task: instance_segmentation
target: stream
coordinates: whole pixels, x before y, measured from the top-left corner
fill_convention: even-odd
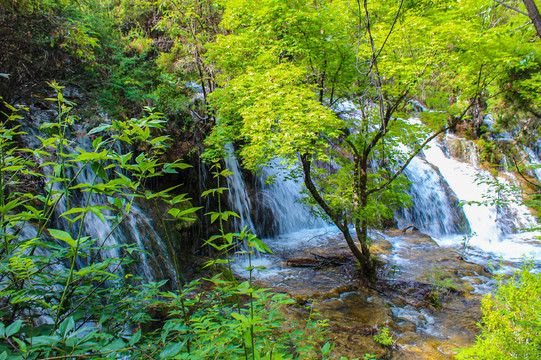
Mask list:
[[[509,187],[519,182],[511,172],[501,172],[497,174],[480,168],[477,163],[477,150],[473,143],[448,135],[433,142],[412,161],[404,173],[412,183],[409,192],[414,206],[396,212],[398,229],[413,225],[420,231],[386,230],[369,234],[373,240],[372,251],[382,263],[375,283],[364,282],[356,274],[350,252],[339,230],[312,214],[309,207],[301,203],[301,180],[283,175],[274,167],[264,168],[253,184],[248,184],[230,144],[225,166],[233,173],[228,179],[230,209],[241,215],[235,225],[238,229],[247,227],[263,238],[275,254],[258,256],[253,262],[266,267],[266,271],[256,271],[253,275],[259,285],[292,295],[299,306],[284,309],[289,318],[302,320],[315,311],[328,322],[331,337],[336,343],[334,355],[353,358],[371,354],[392,359],[452,359],[457,349],[473,344],[478,331],[476,324],[481,318],[480,303],[482,297],[496,288],[495,273],[508,274],[518,268],[525,256],[533,261],[536,271],[541,270],[541,243],[538,239],[539,233],[521,231],[538,225],[526,206],[519,205],[520,196]],[[105,238],[114,225],[95,216],[88,216],[85,226],[89,235],[106,240],[108,245],[127,243],[136,244],[144,251],[136,269],[129,269],[149,281],[173,277],[170,255],[159,235],[154,229],[152,216],[144,204],[134,204],[131,214],[121,225],[120,230]],[[339,265],[320,268],[291,266],[291,260],[319,257],[340,259]],[[32,122],[25,125],[30,133],[37,133],[36,126],[52,119],[56,113],[31,109]],[[378,344],[372,336],[386,326],[397,344],[391,348]],[[246,277],[247,258],[237,257],[233,268],[239,277]],[[80,137],[74,140],[71,151],[90,146],[88,138]],[[78,176],[78,182],[90,182],[94,176],[90,169],[83,169]],[[97,194],[90,199],[90,204],[105,204],[108,199]],[[541,163],[534,152],[524,149],[532,164]],[[69,231],[69,223],[58,219],[55,227]],[[83,197],[73,196],[71,207],[83,202]],[[66,208],[67,204],[62,203],[58,206],[56,219]],[[25,229],[30,239],[35,235],[30,227]],[[70,169],[73,176],[79,168]],[[494,198],[488,205],[480,204]]]
[[[477,153],[473,143],[448,135],[431,143],[407,168],[406,175],[412,184],[409,191],[414,206],[397,212],[398,228],[414,225],[421,231],[389,230],[371,233],[372,251],[383,264],[378,273],[379,282],[368,284],[358,279],[351,264],[321,268],[291,266],[290,260],[323,257],[351,258],[350,252],[340,232],[334,226],[323,224],[310,213],[309,208],[298,203],[300,184],[293,179],[278,181],[268,187],[266,197],[275,199],[280,206],[266,204],[268,217],[278,217],[287,225],[274,230],[278,235],[264,240],[275,254],[256,257],[251,264],[266,266],[266,271],[256,271],[252,274],[260,286],[289,294],[298,302],[298,308],[286,310],[292,319],[302,319],[315,310],[329,322],[330,333],[335,343],[334,356],[360,357],[371,354],[392,359],[453,359],[457,349],[472,345],[478,332],[476,324],[481,319],[480,302],[483,296],[496,288],[495,273],[509,274],[519,267],[525,257],[532,260],[537,270],[541,269],[541,243],[537,238],[540,233],[520,231],[537,225],[527,206],[519,205],[520,194],[509,190],[509,185],[518,185],[513,173],[501,172],[497,177],[477,165]],[[392,349],[377,343],[372,336],[386,326],[397,343]],[[238,276],[246,277],[247,259],[238,257],[234,269]],[[228,183],[230,188],[246,185],[237,179]],[[258,234],[258,223],[250,220],[250,225]],[[237,161],[233,156],[228,160],[231,165]],[[237,194],[247,190],[231,190]],[[235,210],[235,202],[230,202],[231,207]]]

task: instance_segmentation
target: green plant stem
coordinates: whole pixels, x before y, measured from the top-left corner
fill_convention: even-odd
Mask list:
[[[85,220],[88,213],[86,211],[82,216],[81,220],[76,241],[76,245],[73,250],[73,255],[71,261],[69,273],[66,283],[64,287],[61,299],[58,308],[53,328],[52,327],[51,334],[58,327],[58,323],[66,297],[67,291],[73,277],[77,256],[79,250],[82,233],[84,226]],[[84,207],[87,208],[89,205],[92,194],[90,191],[85,201]],[[98,177],[95,175],[92,182],[92,186],[94,186]]]
[[[255,348],[254,327],[253,323],[254,319],[254,311],[253,292],[251,291],[250,294],[250,320],[251,318],[250,329],[251,342],[252,350],[252,359],[255,360]],[[248,252],[249,264],[249,286],[250,290],[252,290],[253,290],[252,285],[252,275],[253,271],[252,264],[252,256],[251,251]]]

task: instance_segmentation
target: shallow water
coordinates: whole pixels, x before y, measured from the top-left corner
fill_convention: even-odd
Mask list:
[[[373,234],[377,239],[371,250],[386,264],[380,269],[379,278],[386,281],[373,284],[359,278],[353,268],[349,265],[316,270],[312,268],[288,266],[286,261],[290,259],[311,258],[315,255],[330,256],[338,255],[351,256],[348,247],[340,233],[334,228],[312,229],[303,237],[301,233],[285,235],[269,243],[275,254],[256,259],[255,264],[267,266],[267,270],[253,273],[258,285],[289,294],[305,309],[318,310],[321,317],[329,320],[330,336],[336,343],[334,356],[362,357],[366,352],[396,359],[451,359],[457,348],[463,348],[472,344],[477,333],[476,323],[480,318],[480,300],[482,295],[494,287],[495,282],[485,267],[462,260],[455,249],[440,246],[428,236],[415,232],[403,233],[397,230],[384,233]],[[396,340],[396,349],[392,350],[375,342],[372,336],[383,327],[388,327]],[[438,306],[426,300],[426,296],[438,283],[446,281],[460,292],[442,291],[438,302],[442,305]],[[240,276],[248,276],[242,269],[242,265],[247,265],[246,259],[238,259],[235,270]],[[303,317],[302,310],[290,310],[289,317]]]

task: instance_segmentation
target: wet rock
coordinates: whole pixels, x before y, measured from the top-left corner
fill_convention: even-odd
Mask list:
[[[391,243],[388,241],[384,239],[378,239],[371,247],[371,253],[377,256],[383,254],[390,254],[390,251],[391,253],[393,247]]]
[[[341,294],[339,298],[331,298],[323,301],[314,308],[325,314],[326,318],[341,324],[345,324],[353,326],[360,324],[376,327],[388,326],[392,323],[391,312],[382,299],[378,297],[370,296],[365,292],[350,292]]]
[[[385,263],[379,273],[379,281],[372,283],[356,277],[352,266],[330,267],[317,271],[312,268],[300,268],[286,267],[274,275],[259,279],[262,285],[290,294],[297,300],[296,312],[290,316],[300,319],[306,318],[314,309],[323,318],[328,320],[330,328],[329,339],[336,342],[334,357],[362,358],[366,353],[376,355],[381,358],[406,360],[423,359],[444,360],[453,358],[453,349],[466,347],[472,344],[478,331],[476,323],[481,318],[479,289],[491,278],[477,275],[486,274],[482,266],[463,261],[455,250],[438,246],[432,238],[419,232],[403,234],[398,229],[386,232],[387,236],[375,240],[371,250]],[[317,244],[311,243],[304,248],[280,249],[275,252],[283,255],[282,259],[289,257],[304,258],[319,254],[326,257],[348,253],[346,242],[339,236],[335,236]],[[392,351],[374,340],[373,335],[384,326],[390,329],[399,345]],[[431,295],[435,297],[434,301],[429,300]]]
[[[419,336],[415,331],[411,330],[405,330],[405,331],[399,334],[397,342],[400,344],[405,344],[406,347],[408,343],[413,343],[419,339]]]
[[[370,354],[375,356],[379,359],[385,358],[389,351],[390,350],[377,343],[374,339],[374,335],[378,332],[375,328],[368,326],[355,326],[351,327],[339,325],[335,325],[330,328],[331,339],[335,344],[335,353],[336,353],[351,359],[357,358],[361,358],[366,354]]]
[[[416,325],[413,323],[409,321],[402,321],[396,324],[398,329],[401,333],[410,332],[415,332],[416,328]]]

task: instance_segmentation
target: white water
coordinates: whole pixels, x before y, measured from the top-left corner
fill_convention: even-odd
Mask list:
[[[228,154],[224,159],[226,168],[233,174],[227,177],[227,185],[229,189],[228,196],[228,200],[231,208],[239,217],[234,219],[236,231],[239,231],[245,227],[254,234],[256,229],[251,217],[250,213],[252,206],[245,183],[242,177],[241,169],[237,159],[234,153],[234,148],[232,143],[227,143],[225,147]]]
[[[404,209],[400,212],[399,227],[402,228],[413,224],[423,232],[435,236],[441,236],[445,235],[467,233],[469,229],[468,223],[455,195],[446,184],[442,176],[435,166],[429,163],[421,155],[414,158],[405,171],[405,175],[411,183],[410,188],[408,192],[411,198],[413,204],[411,208]]]
[[[288,170],[281,170],[278,161],[272,161],[273,167],[266,167],[262,169],[262,175],[258,177],[257,196],[263,207],[270,210],[267,216],[270,216],[272,221],[272,227],[277,234],[283,234],[295,232],[304,229],[311,229],[324,227],[327,225],[325,221],[313,215],[310,211],[310,206],[305,204],[301,203],[302,196],[302,180],[300,176],[287,176],[283,173]],[[270,184],[266,181],[270,178],[274,179]]]
[[[302,181],[300,177],[291,175],[290,171],[281,167],[278,160],[273,160],[270,166],[261,169],[261,173],[257,178],[253,191],[255,192],[254,198],[256,203],[252,204],[246,184],[242,177],[241,168],[235,155],[232,144],[227,144],[226,149],[229,155],[225,160],[225,165],[233,174],[227,177],[227,184],[229,188],[229,205],[239,216],[235,223],[236,231],[246,227],[253,233],[257,235],[270,233],[276,236],[301,230],[325,227],[327,223],[310,212],[310,206],[302,203]],[[258,217],[254,220],[253,214]]]
[[[99,252],[99,258],[119,258],[123,255],[117,246],[125,244],[132,244],[142,251],[131,254],[140,260],[129,270],[149,281],[167,278],[174,279],[174,271],[167,251],[150,218],[137,204],[133,203],[129,212],[121,222],[112,216],[112,212],[108,210],[100,210],[105,218],[105,222],[92,212],[88,212],[85,217],[81,237],[89,237],[97,240],[96,246],[101,248]],[[52,187],[56,193],[55,197],[61,197],[56,207],[51,228],[62,230],[69,232],[73,238],[77,238],[81,222],[70,223],[66,218],[61,216],[68,208],[92,206],[110,206],[107,196],[94,193],[87,199],[89,193],[76,190],[68,190],[69,197],[62,195],[65,191],[62,182],[53,182]],[[69,187],[84,183],[90,184],[103,182],[95,174],[89,165],[83,167],[82,163],[76,162],[67,162],[65,178],[73,180]],[[36,138],[42,134],[35,127],[45,121],[50,121],[46,116],[55,116],[55,112],[45,112],[37,111],[32,122],[24,123],[25,130],[30,135],[24,138],[30,148],[39,148],[41,144]],[[83,149],[91,151],[91,138],[82,136],[73,138],[64,148],[64,153],[77,154]],[[43,170],[49,182],[54,177],[52,166],[46,166]],[[76,124],[72,126],[75,133],[84,133],[84,128]],[[88,259],[82,259],[77,267],[83,267]],[[120,147],[110,151],[121,151]],[[70,215],[72,219],[79,214]],[[120,271],[126,270],[120,267]],[[151,266],[157,264],[161,266]]]
[[[446,154],[447,148],[435,139],[423,153],[414,159],[406,171],[407,178],[412,182],[410,193],[414,207],[402,211],[399,225],[417,225],[420,230],[433,236],[440,245],[458,248],[464,245],[465,235],[470,234],[467,245],[472,247],[471,253],[482,262],[501,259],[518,263],[525,256],[541,261],[541,244],[536,238],[539,232],[522,232],[521,229],[536,227],[537,222],[526,207],[520,204],[520,195],[508,189],[515,183],[514,174],[508,173],[495,179],[490,172],[479,168],[477,154],[474,143],[463,141],[462,147],[469,162],[458,160]],[[235,174],[228,184],[237,197],[233,197],[232,207],[244,211],[243,222],[248,222],[256,228],[246,208],[266,209],[263,216],[269,218],[278,235],[267,241],[273,249],[291,249],[305,246],[306,241],[329,231],[321,220],[314,219],[305,205],[297,203],[301,189],[300,180],[285,177],[271,168],[262,169],[264,176],[258,179],[257,204],[251,204],[235,158],[230,158],[228,165]],[[267,176],[276,176],[274,183],[266,184],[263,180]],[[275,271],[284,271],[283,266],[273,267]],[[258,259],[269,266],[269,259]]]
[[[487,171],[478,168],[473,164],[456,160],[445,154],[440,143],[433,141],[430,147],[424,150],[427,161],[436,166],[458,198],[464,204],[463,209],[470,225],[473,236],[469,239],[469,244],[483,251],[506,260],[518,261],[524,256],[541,259],[541,246],[534,241],[538,233],[522,233],[519,229],[535,226],[536,222],[525,206],[519,204],[518,196],[507,192],[496,186],[496,181],[504,185],[508,185],[510,181],[502,177],[496,179]],[[458,245],[462,241],[462,237],[440,237],[439,242],[444,245]]]
[[[532,169],[537,179],[541,181],[541,161],[536,155],[534,151],[526,147],[523,147],[524,151],[525,151],[529,158],[529,161],[531,165],[536,166],[534,167],[536,168]]]

